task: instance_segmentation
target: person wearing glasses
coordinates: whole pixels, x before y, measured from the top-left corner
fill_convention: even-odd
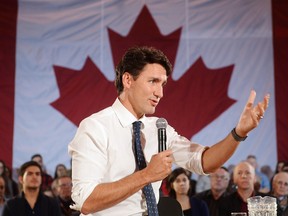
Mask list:
[[[227,168],[222,166],[221,168],[217,169],[215,173],[210,174],[210,183],[211,189],[196,194],[195,197],[196,197],[206,202],[209,210],[210,216],[218,216],[219,208],[219,204],[223,198],[227,196],[229,194],[228,193],[227,189],[229,184],[230,178],[230,174]]]
[[[72,180],[70,176],[60,176],[62,177],[58,177],[55,181],[57,193],[57,199],[59,203],[61,210],[61,216],[79,216],[80,214],[80,212],[72,209],[71,210],[70,205],[73,205],[74,203],[71,197],[72,184]]]
[[[270,194],[272,196],[276,197],[277,199],[277,216],[287,216],[288,214],[288,173],[286,172],[280,172],[276,174],[275,173],[272,184],[272,190]]]
[[[222,216],[230,216],[232,211],[233,212],[244,212],[248,213],[247,199],[253,196],[262,196],[266,195],[255,190],[255,183],[257,180],[254,167],[246,161],[242,161],[234,168],[233,175],[233,181],[236,186],[236,191],[225,197],[221,202],[219,206],[219,215]]]

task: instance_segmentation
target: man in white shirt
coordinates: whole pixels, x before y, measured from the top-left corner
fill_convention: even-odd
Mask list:
[[[209,148],[192,142],[184,137],[180,136],[169,124],[167,128],[167,150],[158,153],[156,117],[145,117],[154,113],[156,107],[163,95],[163,88],[173,68],[166,56],[158,49],[146,47],[133,47],[126,52],[116,69],[116,78],[115,83],[118,93],[118,97],[112,106],[90,116],[82,121],[74,138],[69,145],[69,153],[72,158],[72,177],[73,181],[72,198],[76,204],[75,208],[80,209],[82,213],[95,216],[106,215],[112,216],[121,215],[145,215],[146,209],[146,203],[141,190],[145,185],[152,183],[155,195],[158,201],[161,181],[171,172],[171,166],[172,162],[189,170],[199,174],[209,173],[214,171],[230,158],[240,142],[244,140],[249,132],[258,125],[268,105],[269,95],[266,96],[262,102],[255,106],[252,106],[257,93],[252,91],[238,123],[231,133],[223,140]],[[135,159],[133,149],[133,140],[132,123],[136,121],[142,121],[141,136],[141,141],[146,161],[148,166],[140,171],[136,169]]]

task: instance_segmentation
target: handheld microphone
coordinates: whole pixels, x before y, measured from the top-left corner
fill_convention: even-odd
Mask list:
[[[158,129],[158,152],[162,152],[162,151],[166,150],[166,139],[167,141],[166,135],[166,131],[167,123],[166,119],[162,118],[159,118],[156,122],[156,126]]]

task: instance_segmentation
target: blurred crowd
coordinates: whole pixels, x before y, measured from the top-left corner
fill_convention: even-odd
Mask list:
[[[195,178],[191,172],[179,167],[175,167],[172,172],[167,178],[163,180],[160,190],[160,195],[164,197],[171,197],[175,199],[180,203],[184,216],[198,215],[209,216],[230,216],[232,212],[248,212],[247,207],[247,198],[258,195],[263,196],[272,196],[277,198],[277,216],[288,216],[288,162],[284,161],[279,161],[273,170],[269,165],[258,166],[256,155],[249,155],[237,164],[219,168],[217,171],[208,175],[202,175]],[[45,203],[47,209],[44,211],[52,211],[51,215],[72,216],[79,216],[81,213],[70,208],[74,203],[71,197],[72,186],[71,171],[63,164],[58,164],[55,168],[54,175],[52,176],[46,172],[45,165],[40,154],[31,155],[31,161],[26,162],[19,168],[17,181],[12,178],[12,172],[10,168],[6,166],[4,161],[0,159],[0,216],[17,215],[17,211],[24,211],[32,213],[38,212],[40,216],[43,206],[38,203]],[[25,205],[18,206],[22,201]]]
[[[15,215],[25,215],[22,213],[26,211],[26,215],[69,216],[79,216],[81,212],[70,209],[70,205],[74,205],[74,203],[71,197],[72,189],[71,171],[63,164],[58,164],[55,168],[54,176],[49,175],[46,171],[42,156],[39,154],[31,155],[31,160],[23,164],[18,171],[18,180],[12,179],[12,171],[5,164],[3,160],[0,160],[0,215],[6,216]]]

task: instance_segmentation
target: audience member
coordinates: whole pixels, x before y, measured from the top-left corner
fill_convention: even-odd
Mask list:
[[[32,215],[51,216],[60,216],[60,208],[56,200],[47,196],[43,194],[40,188],[41,186],[41,178],[42,168],[37,162],[33,161],[29,161],[25,163],[20,167],[19,182],[22,187],[22,192],[20,196],[12,198],[6,202],[3,212],[2,216],[19,216],[23,215],[28,216]]]
[[[258,193],[258,192],[254,190],[254,185],[256,181],[255,169],[248,162],[244,161],[245,162],[240,162],[235,168],[233,174],[233,181],[237,188],[237,190],[224,198],[221,202],[219,206],[219,215],[222,216],[230,216],[232,211],[233,212],[246,212],[248,215],[247,203],[247,199],[250,197],[258,195],[263,195]]]
[[[62,216],[79,216],[80,214],[80,212],[75,210],[72,210],[69,206],[75,203],[71,200],[72,181],[71,177],[67,176],[62,176],[60,177],[59,177],[55,180],[58,194],[57,198],[59,202],[62,214]]]
[[[272,177],[273,179],[274,173],[274,172],[269,165],[265,165],[263,166],[262,166],[260,170],[261,172],[262,173],[266,175],[269,181],[271,181]],[[270,187],[271,189],[271,184]]]
[[[19,194],[19,190],[18,185],[12,178],[10,169],[8,168],[3,160],[0,160],[0,176],[2,176],[4,178],[5,182],[5,197],[8,199],[13,197]]]
[[[288,173],[284,172],[279,172],[274,176],[272,184],[272,190],[270,194],[271,195],[277,198],[277,206],[278,204],[277,212],[277,216],[288,216],[288,197],[287,199],[288,193]]]
[[[205,202],[199,199],[192,196],[191,195],[191,172],[186,172],[188,171],[182,168],[177,168],[172,171],[170,175],[168,175],[167,186],[168,186],[169,196],[176,199],[180,204],[182,208],[184,216],[209,216],[209,211],[207,206]]]
[[[46,171],[45,164],[44,166],[42,155],[38,154],[34,154],[31,158],[31,160],[36,162],[41,166],[42,170],[42,180],[41,189],[44,193],[46,190],[51,191],[51,185],[53,181],[53,179]]]
[[[0,177],[0,215],[2,215],[3,210],[6,199],[5,201],[5,181],[3,177],[1,175]]]
[[[58,195],[57,183],[57,179],[54,179],[51,185],[51,189],[53,196],[53,197],[57,197]]]
[[[283,167],[285,163],[285,161],[278,161],[275,168],[275,174],[276,174],[282,171]]]
[[[219,204],[223,198],[227,196],[228,194],[227,190],[229,183],[230,178],[230,174],[227,168],[226,167],[222,167],[218,169],[214,173],[210,174],[211,184],[211,189],[202,192],[195,195],[195,197],[205,201],[207,204],[209,210],[210,216],[218,216],[219,210]]]
[[[63,176],[67,176],[68,175],[68,171],[65,165],[63,164],[58,164],[55,169],[54,175],[54,179],[56,179]]]
[[[270,182],[267,176],[259,171],[258,169],[258,165],[257,160],[255,155],[248,155],[246,159],[246,161],[254,167],[256,176],[255,189],[255,190],[260,192],[261,193],[268,193],[270,190]]]
[[[288,172],[288,162],[284,162],[283,166],[281,171],[286,172]]]

